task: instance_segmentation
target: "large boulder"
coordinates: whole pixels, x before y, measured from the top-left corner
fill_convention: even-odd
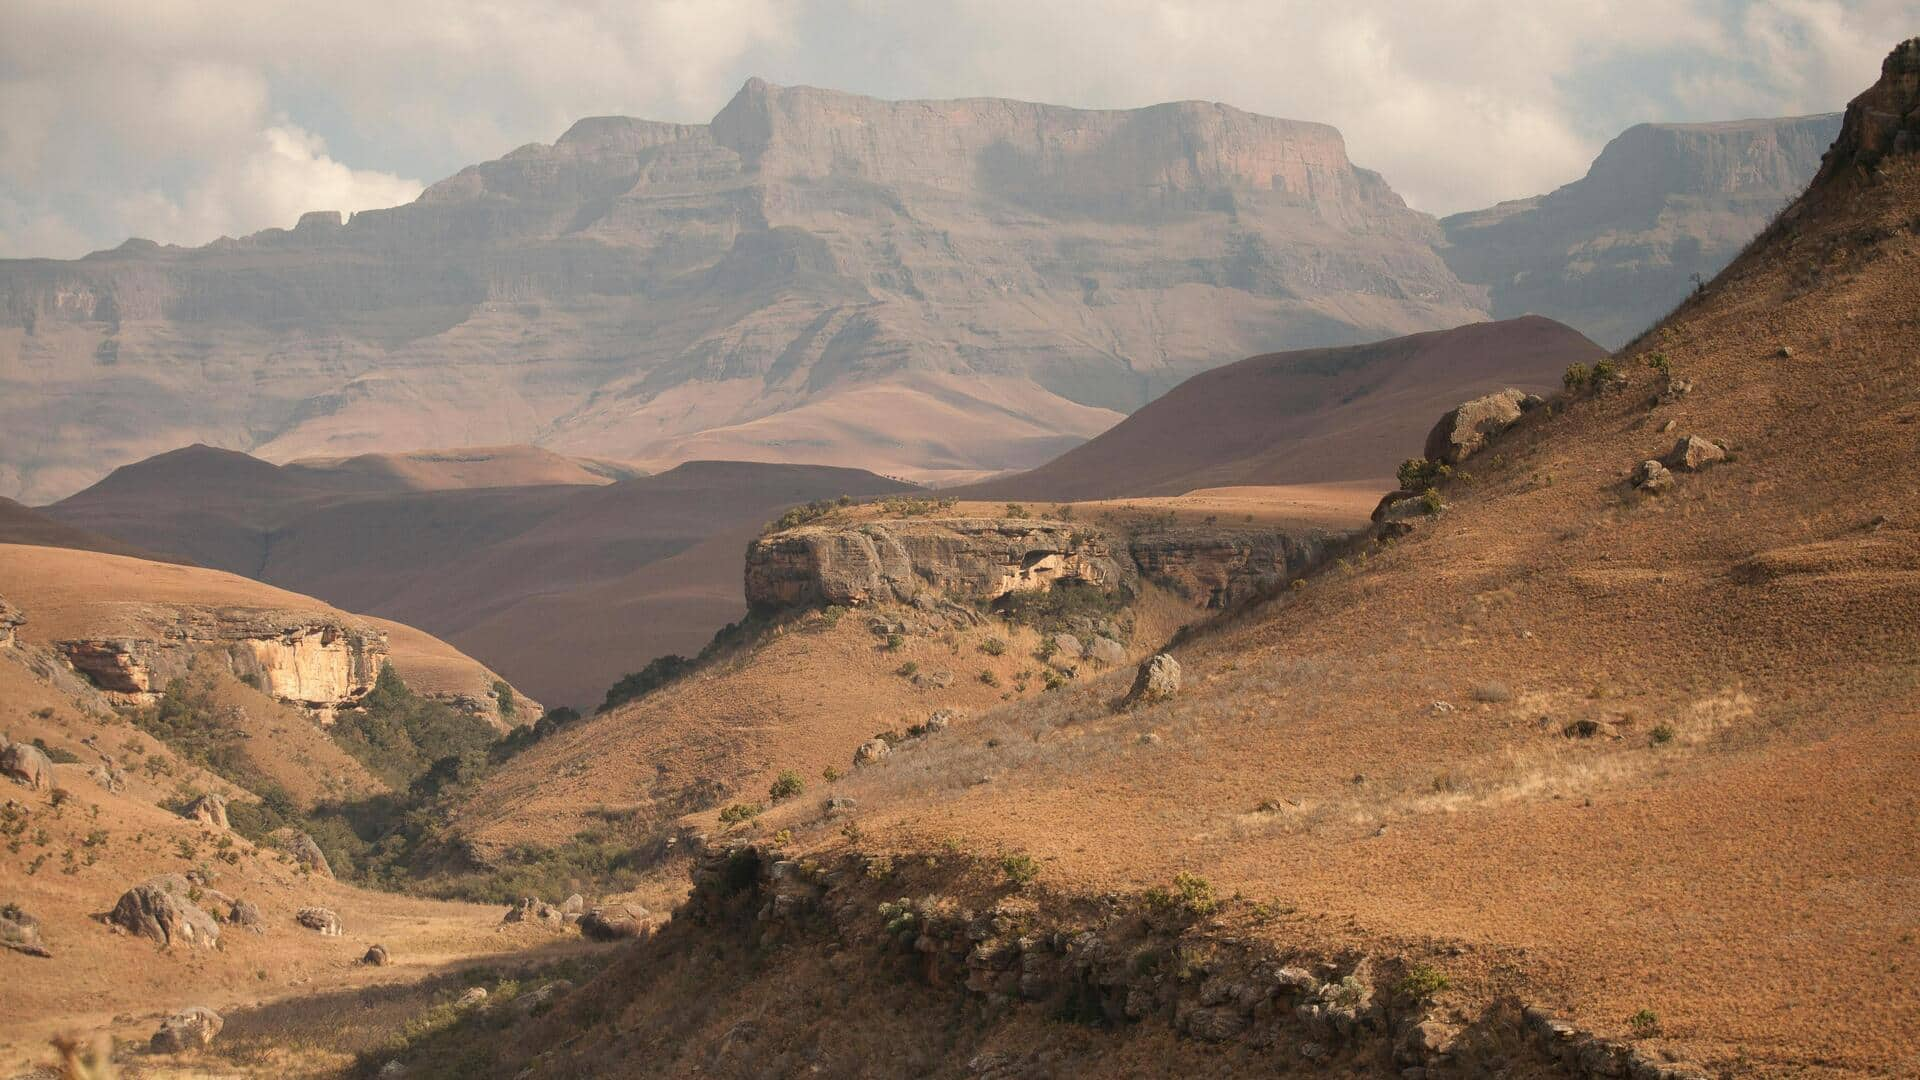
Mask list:
[[[862,743],[857,749],[853,758],[853,764],[857,767],[863,767],[874,764],[887,757],[891,752],[891,746],[885,739],[875,738]]]
[[[128,931],[149,938],[168,948],[178,943],[193,947],[214,947],[220,933],[217,921],[194,902],[192,885],[181,874],[158,875],[124,892],[109,915],[110,922]]]
[[[297,864],[311,873],[330,878],[334,876],[326,856],[315,840],[307,833],[294,830],[284,830],[281,834],[284,847]]]
[[[389,951],[383,945],[375,944],[368,949],[361,959],[362,964],[368,966],[388,966],[392,963]]]
[[[230,829],[227,811],[227,799],[216,793],[208,793],[198,796],[181,811],[184,817],[223,829]]]
[[[9,741],[0,746],[0,773],[33,790],[44,790],[52,787],[54,775],[51,761],[45,753],[32,744]]]
[[[1668,469],[1684,471],[1698,471],[1707,465],[1724,459],[1726,455],[1723,448],[1711,441],[1690,434],[1677,441],[1675,445],[1661,461]]]
[[[1170,698],[1176,694],[1180,688],[1182,675],[1180,665],[1172,656],[1163,653],[1155,655],[1142,663],[1137,670],[1136,677],[1122,704],[1126,707]]]
[[[263,934],[265,930],[265,920],[257,905],[245,899],[234,899],[230,901],[226,921],[228,925],[246,929],[257,934]]]
[[[1504,431],[1528,411],[1542,403],[1540,397],[1509,387],[1499,392],[1465,402],[1443,415],[1430,432],[1425,443],[1425,458],[1455,466],[1483,447],[1487,440]]]
[[[212,1009],[202,1006],[194,1006],[168,1017],[151,1038],[150,1046],[154,1053],[176,1053],[208,1047],[224,1026],[223,1018]]]
[[[331,909],[315,906],[300,909],[296,914],[296,921],[302,926],[316,931],[325,936],[340,936],[342,929],[337,915]]]
[[[581,917],[578,925],[582,935],[594,940],[607,941],[636,938],[644,935],[650,926],[648,910],[639,905],[628,903],[595,905]]]
[[[1087,649],[1087,658],[1108,667],[1116,667],[1125,663],[1127,658],[1125,646],[1112,638],[1096,635]]]
[[[1672,489],[1676,482],[1670,470],[1659,461],[1650,459],[1640,463],[1633,472],[1631,482],[1634,487],[1650,494],[1659,494]]]

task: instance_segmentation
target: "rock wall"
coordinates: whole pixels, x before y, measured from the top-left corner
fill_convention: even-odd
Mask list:
[[[1232,606],[1299,576],[1324,561],[1342,536],[1321,530],[1286,531],[1273,529],[1239,530],[1199,527],[1166,529],[1134,534],[1127,551],[1143,577],[1166,585],[1207,609],[1218,609]]]
[[[170,679],[184,675],[196,656],[219,652],[236,676],[282,701],[325,712],[358,700],[371,689],[387,656],[386,635],[356,622],[300,612],[253,609],[186,608],[154,636],[61,640],[53,644],[68,664],[102,690],[124,702],[146,703],[162,692]]]
[[[905,602],[927,589],[958,599],[991,600],[1012,592],[1047,589],[1058,581],[1079,580],[1107,589],[1128,585],[1135,576],[1128,558],[1116,556],[1108,537],[1099,529],[1058,520],[959,518],[893,520],[850,526],[809,526],[778,533],[752,543],[747,554],[745,584],[748,605],[759,610],[826,604],[849,606],[888,601]]]

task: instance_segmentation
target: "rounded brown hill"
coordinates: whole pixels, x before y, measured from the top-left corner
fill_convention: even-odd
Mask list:
[[[1605,351],[1569,327],[1537,315],[1406,336],[1364,345],[1267,354],[1196,375],[1095,439],[1030,472],[956,490],[965,497],[1076,500],[1177,494],[1211,486],[1377,481],[1387,488],[1400,461],[1420,454],[1427,431],[1442,412],[1463,400],[1509,386],[1537,393],[1556,388],[1566,366],[1603,357]]]

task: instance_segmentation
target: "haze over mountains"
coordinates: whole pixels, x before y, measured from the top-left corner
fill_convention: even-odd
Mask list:
[[[1008,101],[893,102],[751,80],[707,126],[604,117],[581,120],[552,145],[533,144],[435,184],[411,205],[353,215],[310,213],[295,226],[186,250],[137,241],[75,261],[0,262],[0,492],[34,503],[74,492],[119,464],[199,441],[274,459],[520,443],[658,468],[696,458],[836,463],[924,480],[955,481],[1040,464],[1197,372],[1253,353],[1353,343],[1540,309],[1613,346],[1683,294],[1689,273],[1714,271],[1815,168],[1823,119],[1736,124],[1745,136],[1618,139],[1587,179],[1550,196],[1440,223],[1406,207],[1385,179],[1349,161],[1337,130],[1193,101],[1125,111],[1089,111]],[[1583,302],[1603,277],[1610,307]]]

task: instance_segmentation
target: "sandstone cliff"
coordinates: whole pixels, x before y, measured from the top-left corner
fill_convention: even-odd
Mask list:
[[[552,145],[531,145],[432,185],[414,204],[353,215],[307,214],[297,225],[187,250],[137,241],[75,261],[0,262],[0,493],[47,499],[79,489],[115,465],[198,439],[275,458],[514,441],[647,463],[710,457],[848,464],[930,479],[1033,465],[1086,437],[1199,369],[1267,349],[1363,340],[1477,319],[1483,309],[1435,253],[1435,221],[1408,209],[1380,177],[1350,163],[1337,130],[1193,101],[1111,113],[1007,101],[893,102],[752,81],[706,126],[608,117],[580,121]],[[273,379],[252,379],[271,355]]]
[[[1445,259],[1461,280],[1489,287],[1491,311],[1498,319],[1534,312],[1566,322],[1609,348],[1619,347],[1686,296],[1696,281],[1713,277],[1783,207],[1806,187],[1840,126],[1839,113],[1804,117],[1700,124],[1642,124],[1629,129],[1609,143],[1584,177],[1551,193],[1445,218]]]

